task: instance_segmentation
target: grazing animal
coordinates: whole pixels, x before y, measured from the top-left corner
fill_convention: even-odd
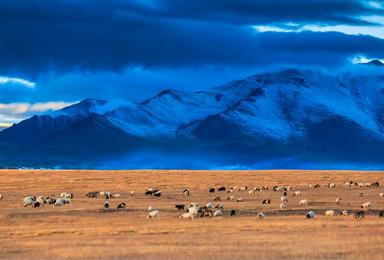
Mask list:
[[[37,196],[36,202],[39,202],[40,206],[44,205],[45,203],[45,198],[43,196],[39,196],[38,198]]]
[[[286,193],[283,194],[285,195],[281,196],[281,202],[284,203],[288,203],[288,198]]]
[[[109,199],[113,198],[113,196],[111,192],[105,192],[104,195],[105,199]]]
[[[132,190],[130,193],[131,196],[134,196],[135,195],[135,191]]]
[[[215,193],[215,188],[210,188],[209,191],[209,193]]]
[[[361,210],[358,211],[353,214],[353,216],[355,220],[363,220],[365,216],[365,211]]]
[[[54,206],[63,206],[67,204],[70,204],[71,202],[72,201],[68,198],[64,198],[60,197],[62,198],[58,198],[55,202]]]
[[[308,204],[308,200],[304,199],[305,200],[301,200],[299,203],[299,206],[307,206]]]
[[[0,200],[4,199],[3,198],[3,194],[0,194]]]
[[[335,202],[337,203],[335,204],[340,204],[342,200],[343,199],[339,197],[337,198],[336,198]]]
[[[186,196],[190,196],[190,191],[187,189],[186,188],[183,192],[184,195]]]
[[[159,211],[157,210],[153,210],[152,212],[151,210],[147,216],[147,218],[156,218],[154,217],[159,218]]]
[[[384,192],[382,193],[379,194],[380,197],[384,197]]]
[[[341,215],[345,215],[343,216],[349,215],[349,211],[347,210],[343,210],[341,213]]]
[[[161,197],[162,193],[160,190],[157,190],[154,194],[153,192],[153,196],[157,197]]]
[[[214,205],[210,202],[205,206],[209,209],[215,208],[214,207]]]
[[[66,192],[64,192],[59,195],[63,198],[66,198],[71,199],[75,196],[74,195],[73,193]]]
[[[190,205],[187,210],[187,211],[195,216],[197,216],[197,215],[199,211],[199,207],[196,205],[190,206],[192,205]]]
[[[379,217],[384,217],[384,211],[380,211],[379,213]]]
[[[363,209],[369,210],[367,209],[371,208],[372,204],[371,202],[366,202],[362,204],[361,207]]]
[[[87,198],[97,198],[99,196],[99,192],[97,191],[93,191],[95,192],[88,192],[86,195]]]
[[[335,188],[336,186],[336,184],[334,183],[330,183],[326,186],[329,188]]]
[[[287,208],[287,204],[283,202],[283,203],[280,204],[280,209],[282,210]]]
[[[36,197],[34,196],[28,196],[24,198],[23,201],[23,205],[24,207],[28,206],[32,206],[34,203],[35,201],[36,203]]]
[[[34,207],[32,208],[36,208],[41,206],[41,205],[39,201],[35,201],[32,206]]]
[[[120,198],[120,194],[114,194],[113,193],[112,198]]]
[[[249,195],[253,195],[255,192],[255,190],[249,190],[248,193]]]
[[[335,216],[335,214],[336,214],[334,210],[328,210],[325,212],[325,216]]]
[[[312,211],[308,211],[310,212],[307,212],[306,217],[308,219],[313,219],[315,215],[316,214]]]
[[[126,204],[124,203],[120,203],[117,207],[118,211],[120,209],[125,209],[126,208]]]
[[[242,187],[241,187],[239,191],[247,191],[248,187],[246,186]]]
[[[219,187],[218,189],[219,193],[221,191],[226,191],[226,189],[223,185],[222,187]]]
[[[216,210],[213,215],[215,217],[223,216],[223,214],[221,210]]]
[[[373,182],[372,184],[371,182],[371,187],[379,187],[379,182]]]
[[[189,213],[191,212],[188,212],[184,213],[178,217],[181,219],[189,219],[189,218],[193,220],[194,220],[194,214]]]
[[[235,196],[230,196],[226,199],[229,200],[234,200],[235,198]]]
[[[297,196],[301,196],[301,191],[296,191],[293,193],[293,197]]]
[[[235,209],[232,209],[230,212],[230,216],[234,216],[238,214],[237,213]]]
[[[104,207],[103,205],[104,210],[110,209],[109,208],[110,206],[109,201],[105,200],[107,201],[104,201]]]
[[[268,198],[269,199],[264,199],[262,202],[262,204],[270,204],[271,202],[272,201]]]
[[[175,207],[177,210],[185,210],[185,205],[183,204],[176,204]]]
[[[214,201],[221,201],[221,197],[220,196],[216,196],[214,199]]]
[[[258,216],[259,219],[264,219],[266,217],[264,213],[262,212],[258,212],[257,216]]]
[[[237,202],[244,202],[244,199],[240,197],[241,198],[237,198]]]

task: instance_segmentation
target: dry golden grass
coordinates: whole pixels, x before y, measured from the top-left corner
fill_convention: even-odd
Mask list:
[[[384,198],[378,195],[384,188],[349,188],[342,185],[345,181],[368,182],[378,181],[384,183],[383,172],[319,171],[32,171],[2,170],[0,174],[0,192],[5,197],[0,202],[0,258],[67,259],[131,258],[140,259],[278,259],[286,258],[304,259],[384,259],[384,219],[377,217],[377,210],[384,210]],[[218,218],[185,220],[177,218],[181,213],[174,209],[174,204],[196,202],[204,205],[215,197],[207,192],[209,187],[242,185],[250,187],[265,185],[271,186],[289,184],[296,190],[302,190],[302,196],[294,198],[290,193],[288,210],[279,211],[281,192],[268,191],[250,195],[246,192],[235,192],[235,197],[243,197],[245,201],[240,203],[226,201],[227,193],[221,193],[226,215],[230,209],[238,209],[239,216],[233,217],[226,216]],[[64,191],[74,192],[75,196],[71,205],[62,207],[22,208],[22,198],[28,195],[58,195]],[[357,209],[364,201],[371,201],[374,207],[364,221],[357,222],[350,216],[325,217],[322,213],[329,209]],[[103,199],[86,199],[85,192],[106,190],[121,194],[122,198],[110,200],[114,209],[120,201],[127,203],[127,211],[102,211]],[[163,198],[144,197],[144,190],[149,187],[156,187],[163,191]],[[306,185],[315,183],[326,184],[334,181],[338,186],[334,189],[323,188],[310,191]],[[161,213],[160,219],[146,219],[148,205],[156,207]],[[314,220],[305,220],[304,213],[311,208],[317,213]],[[298,201],[305,198],[311,202],[307,207],[298,207]],[[181,192],[186,186],[191,190],[191,197],[184,197]],[[255,214],[260,211],[266,212],[267,218],[260,221]],[[262,205],[261,200],[271,197],[272,205]],[[335,199],[339,195],[344,201],[339,205],[335,205]],[[136,192],[135,196],[128,195],[132,189]],[[364,192],[364,197],[359,197],[360,192]],[[174,199],[166,198],[171,193]]]

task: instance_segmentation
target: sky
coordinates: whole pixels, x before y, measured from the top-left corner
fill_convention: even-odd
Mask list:
[[[0,5],[0,129],[33,115],[56,110],[86,98],[143,100],[166,88],[189,90],[201,90],[251,75],[260,70],[285,66],[311,66],[331,69],[355,62],[384,59],[384,5],[383,1],[355,0],[196,0],[181,1],[177,0],[55,0],[1,0]]]

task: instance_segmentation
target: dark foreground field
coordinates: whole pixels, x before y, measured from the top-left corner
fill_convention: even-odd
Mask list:
[[[94,258],[175,259],[255,259],[281,258],[332,259],[338,258],[351,259],[384,259],[384,218],[378,218],[378,212],[384,209],[384,198],[378,195],[384,191],[384,187],[347,187],[342,184],[350,180],[357,182],[384,182],[384,172],[316,171],[34,171],[2,170],[0,174],[0,193],[5,197],[0,202],[0,258],[65,259]],[[279,210],[281,192],[265,191],[250,195],[246,192],[235,191],[234,196],[243,198],[244,202],[227,201],[228,193],[208,194],[208,188],[235,185],[252,187],[280,185],[292,185],[293,189],[302,191],[301,197],[294,197],[289,193],[288,210]],[[184,220],[177,218],[182,213],[174,208],[174,204],[196,202],[205,205],[217,195],[221,196],[225,217]],[[62,207],[45,206],[38,208],[23,208],[22,199],[28,195],[58,195],[65,190],[75,195],[71,205]],[[102,210],[103,198],[87,199],[85,193],[96,190],[120,193],[122,198],[109,200],[113,209],[121,202],[128,204],[126,211]],[[356,210],[366,201],[372,202],[372,208],[363,221],[356,221],[350,216],[324,217],[324,210]],[[144,192],[147,187],[159,188],[164,192],[161,198],[145,197]],[[146,219],[148,205],[160,210],[160,219]],[[309,208],[317,213],[313,220],[306,220],[304,214]],[[303,207],[297,206],[300,199],[308,199],[310,205]],[[321,189],[308,189],[308,184],[321,183]],[[192,195],[186,198],[181,191],[188,186]],[[272,205],[262,205],[261,200],[271,197]],[[234,217],[228,216],[229,209],[236,209],[239,214]],[[267,217],[261,220],[255,215],[262,210]],[[323,187],[330,182],[336,183],[336,189]],[[342,197],[341,205],[334,204],[336,197]],[[136,191],[132,197],[130,191]],[[172,193],[173,199],[167,198]]]

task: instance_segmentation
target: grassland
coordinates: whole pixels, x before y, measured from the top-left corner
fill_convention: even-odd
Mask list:
[[[277,259],[384,259],[384,219],[377,216],[377,212],[384,209],[384,198],[378,195],[384,188],[372,188],[344,187],[343,183],[350,180],[357,182],[384,182],[384,172],[326,171],[49,171],[1,170],[0,175],[0,193],[5,195],[0,202],[0,258],[30,259],[127,259]],[[208,188],[235,185],[253,187],[257,186],[292,185],[294,190],[302,191],[302,197],[289,197],[288,210],[279,210],[281,192],[266,191],[253,195],[243,192],[236,191],[234,196],[244,198],[244,202],[226,201],[227,193],[220,193],[226,217],[182,220],[177,217],[181,214],[173,207],[177,203],[187,204],[194,202],[205,204],[219,194],[208,194]],[[71,205],[62,207],[45,206],[38,208],[23,208],[22,199],[28,195],[58,195],[64,191],[74,192],[75,196]],[[113,209],[122,201],[128,205],[125,211],[102,211],[103,199],[86,199],[84,193],[97,190],[110,191],[121,194],[121,198],[110,200]],[[344,210],[357,210],[366,200],[373,203],[372,209],[363,221],[356,221],[350,216],[325,217],[323,213],[327,209]],[[147,187],[155,187],[164,191],[161,198],[145,197],[144,192]],[[160,210],[160,219],[146,219],[148,205],[153,206]],[[317,213],[314,220],[306,220],[304,214],[309,208]],[[298,201],[306,198],[311,203],[306,207],[298,207]],[[309,190],[307,185],[321,183],[321,189]],[[229,209],[237,209],[238,215],[234,217],[227,216]],[[181,191],[188,186],[192,195],[186,198]],[[266,212],[267,217],[261,220],[256,217],[258,211]],[[337,185],[334,190],[322,186],[332,181]],[[272,202],[269,206],[260,203],[265,198],[271,198]],[[343,201],[339,206],[335,204],[335,197],[342,197]],[[133,189],[135,196],[129,194]],[[173,198],[167,198],[171,193]]]

